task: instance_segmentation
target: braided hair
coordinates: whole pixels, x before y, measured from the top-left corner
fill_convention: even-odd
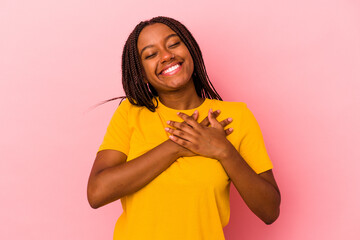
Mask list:
[[[158,95],[155,88],[149,83],[148,85],[142,80],[144,79],[142,67],[137,47],[137,43],[140,32],[147,26],[156,23],[161,23],[166,25],[176,33],[188,49],[193,59],[194,65],[193,79],[196,92],[199,97],[222,100],[221,98],[210,81],[206,71],[201,51],[196,41],[188,29],[178,21],[168,17],[158,16],[146,21],[140,22],[130,34],[124,46],[122,57],[122,83],[126,96],[131,104],[139,106],[144,106],[154,113],[158,103],[156,98],[156,107],[153,101],[153,98]]]

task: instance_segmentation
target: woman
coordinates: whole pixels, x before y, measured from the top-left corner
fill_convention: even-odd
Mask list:
[[[122,102],[114,113],[96,157],[88,182],[88,199],[91,206],[97,208],[121,198],[123,212],[115,226],[114,239],[192,239],[224,239],[223,228],[228,222],[230,214],[229,201],[229,189],[231,181],[247,205],[257,216],[267,224],[274,222],[279,214],[280,194],[272,172],[272,165],[266,151],[260,129],[254,117],[244,103],[223,102],[209,81],[199,47],[189,31],[180,23],[174,19],[163,17],[157,17],[147,21],[141,22],[130,35],[124,47],[122,62],[123,85],[127,99]]]

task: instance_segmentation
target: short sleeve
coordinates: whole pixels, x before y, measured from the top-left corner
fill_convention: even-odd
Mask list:
[[[130,132],[128,120],[128,115],[131,104],[126,98],[118,107],[112,117],[109,124],[102,143],[100,146],[98,151],[105,150],[116,150],[128,155],[129,150]]]
[[[240,143],[240,154],[252,169],[258,174],[264,172],[273,168],[272,163],[267,153],[264,142],[263,137],[259,125],[257,121],[252,113],[244,103],[243,107],[241,124],[240,128],[242,132],[243,137]]]

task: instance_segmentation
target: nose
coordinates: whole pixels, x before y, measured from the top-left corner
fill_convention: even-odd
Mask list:
[[[161,52],[161,61],[162,63],[165,62],[169,61],[174,58],[174,54],[169,51],[165,49]]]

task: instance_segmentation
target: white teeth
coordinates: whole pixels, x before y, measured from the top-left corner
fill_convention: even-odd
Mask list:
[[[177,64],[169,68],[162,72],[164,73],[165,73],[165,74],[173,71],[179,67],[181,65]]]

